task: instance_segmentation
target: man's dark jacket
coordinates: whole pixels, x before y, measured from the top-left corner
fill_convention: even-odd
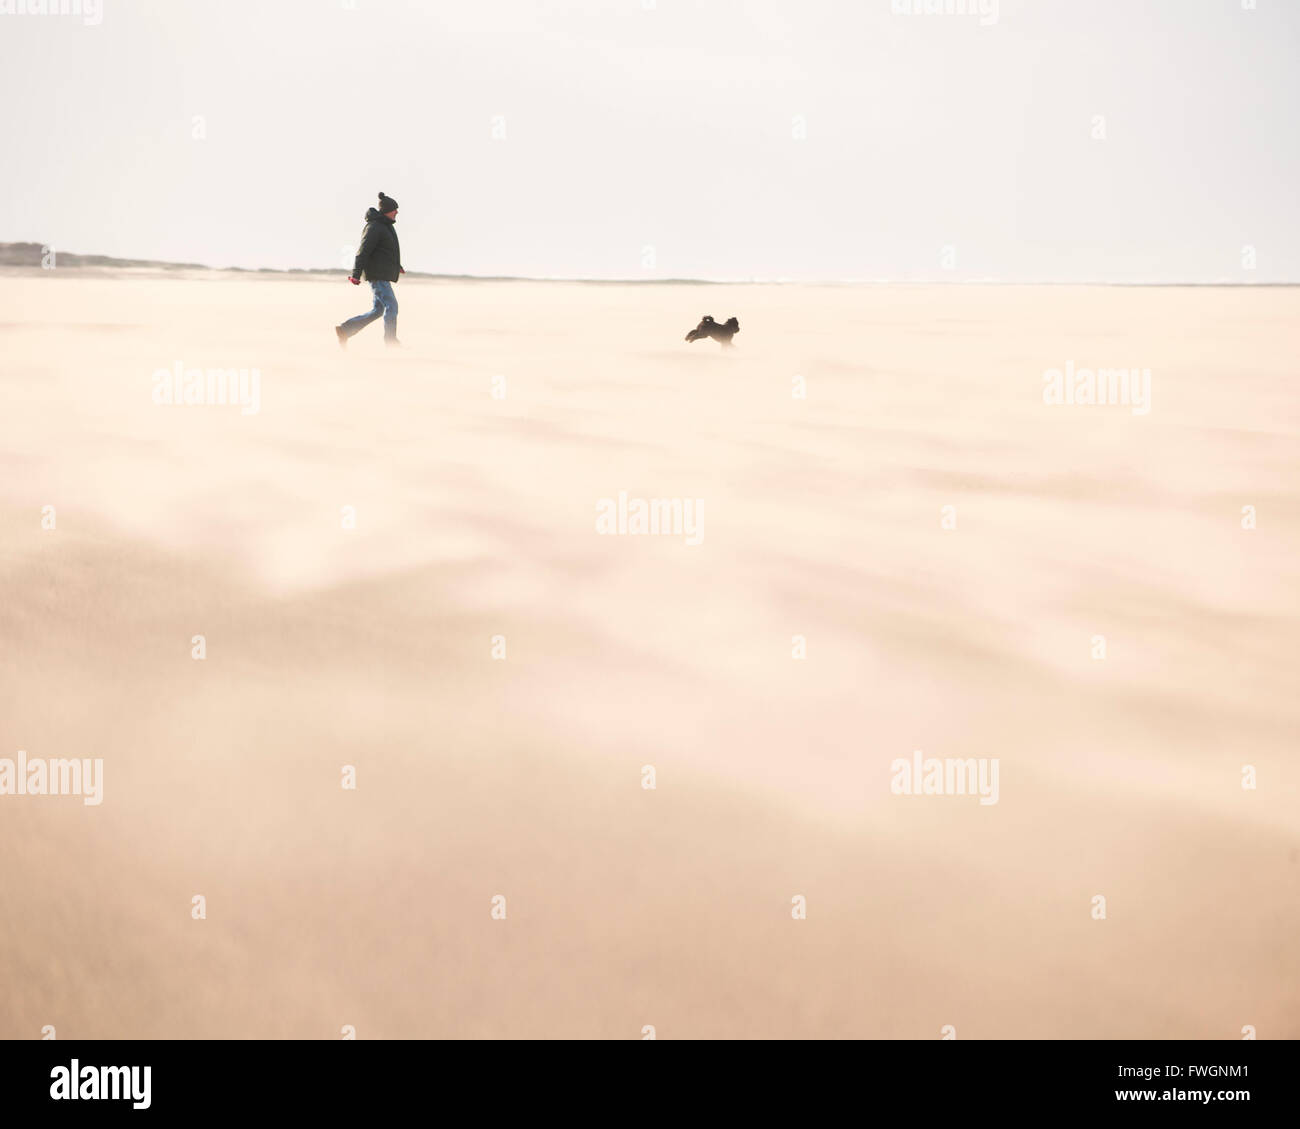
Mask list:
[[[351,277],[361,279],[364,273],[365,280],[397,282],[401,272],[400,247],[394,221],[372,207],[367,211],[360,245],[355,261]]]

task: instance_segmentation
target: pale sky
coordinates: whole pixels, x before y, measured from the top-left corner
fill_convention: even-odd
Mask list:
[[[1300,281],[1300,0],[1124,0],[981,0],[930,0],[102,0],[102,18],[11,13],[38,0],[0,0],[0,241],[37,241],[65,251],[251,267],[342,267],[379,189],[398,199],[404,266],[439,273],[606,278],[1195,281]],[[896,14],[928,3],[974,14]]]

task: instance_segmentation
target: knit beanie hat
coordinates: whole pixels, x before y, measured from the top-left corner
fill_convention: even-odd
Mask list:
[[[387,196],[384,192],[380,191],[378,195],[379,199],[378,211],[385,214],[398,209],[398,203],[393,199]]]

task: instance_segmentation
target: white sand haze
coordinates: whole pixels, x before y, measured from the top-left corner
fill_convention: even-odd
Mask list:
[[[1043,287],[727,287],[401,282],[406,349],[387,352],[378,333],[338,351],[323,318],[345,288],[334,278],[76,271],[0,271],[5,418],[0,484],[4,757],[102,761],[103,802],[0,794],[0,969],[5,970],[0,1036],[33,1039],[45,1023],[82,1037],[297,1037],[494,1036],[681,1036],[868,1037],[1097,1037],[1296,1037],[1300,766],[1296,764],[1300,491],[1300,291]],[[258,369],[260,406],[157,407],[152,374],[180,359],[185,369]],[[1076,366],[1151,370],[1153,407],[1044,404],[1043,373]],[[593,502],[682,501],[681,534],[602,536]],[[997,763],[997,804],[971,793],[925,794],[924,760]],[[732,351],[683,344],[681,332],[707,309],[739,312],[746,334]],[[924,757],[917,794],[893,794],[894,762]],[[704,537],[688,546],[685,502],[701,499]]]

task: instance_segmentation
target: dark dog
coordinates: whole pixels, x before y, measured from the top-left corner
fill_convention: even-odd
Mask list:
[[[717,324],[711,316],[705,315],[699,325],[685,336],[685,342],[692,342],[703,339],[712,339],[718,341],[725,348],[731,347],[734,335],[739,332],[740,326],[737,318],[733,316],[724,324]]]

